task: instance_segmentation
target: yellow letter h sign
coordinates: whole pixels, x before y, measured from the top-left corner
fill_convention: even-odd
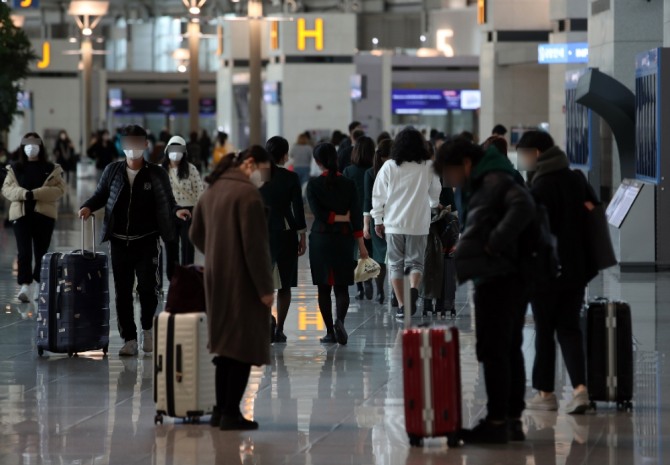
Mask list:
[[[306,29],[306,22],[305,18],[299,18],[297,24],[297,49],[301,51],[306,51],[306,42],[308,38],[314,39],[315,50],[322,51],[324,46],[324,40],[323,19],[319,18],[315,19],[315,28],[310,30]]]

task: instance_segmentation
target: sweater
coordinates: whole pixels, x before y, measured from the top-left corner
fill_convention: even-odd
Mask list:
[[[420,163],[412,162],[406,162],[399,166],[396,162],[390,161],[382,166],[375,181],[373,191],[371,215],[374,219],[376,225],[385,225],[385,232],[389,234],[412,235],[428,235],[431,222],[431,209],[438,206],[442,188],[439,178],[434,172],[432,160]]]
[[[175,199],[178,205],[182,207],[194,207],[197,203],[204,190],[202,179],[198,170],[193,164],[189,164],[189,176],[185,179],[179,178],[177,168],[169,167],[169,174],[170,182]]]

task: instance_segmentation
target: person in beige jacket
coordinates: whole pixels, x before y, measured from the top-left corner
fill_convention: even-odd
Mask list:
[[[7,175],[2,188],[2,195],[11,202],[9,219],[13,224],[18,250],[18,283],[20,287],[18,298],[21,302],[26,303],[33,299],[37,290],[34,285],[40,281],[41,260],[49,248],[58,212],[58,202],[64,195],[66,186],[62,169],[59,165],[48,162],[45,146],[37,133],[28,133],[22,140],[19,160],[7,167]]]

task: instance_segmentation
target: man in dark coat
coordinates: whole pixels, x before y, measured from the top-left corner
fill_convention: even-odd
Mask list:
[[[462,437],[466,443],[506,443],[510,440],[525,440],[520,419],[525,405],[525,373],[522,349],[524,321],[527,303],[526,284],[522,274],[521,234],[526,230],[533,217],[535,209],[533,201],[528,192],[515,181],[512,164],[493,146],[485,153],[480,147],[465,140],[458,140],[439,148],[435,165],[438,174],[444,176],[447,185],[462,188],[463,198],[461,218],[466,224],[463,235],[456,249],[456,270],[460,281],[473,278],[475,285],[476,350],[479,361],[483,364],[488,403],[488,416],[471,430],[464,430]]]
[[[566,408],[567,413],[582,414],[588,409],[589,399],[586,387],[585,359],[580,319],[586,285],[597,273],[593,270],[589,270],[586,231],[587,211],[595,206],[589,200],[587,183],[583,174],[571,170],[569,161],[565,153],[557,147],[549,134],[539,131],[529,131],[524,134],[517,147],[520,164],[533,173],[530,184],[533,197],[546,207],[552,233],[556,236],[562,272],[557,279],[546,284],[533,296],[532,302],[536,331],[535,347],[536,356],[533,368],[533,386],[539,393],[528,402],[528,409],[556,411],[559,404],[554,393],[556,347],[555,336],[560,344],[567,369],[574,389],[573,398]]]
[[[131,125],[124,128],[121,137],[126,160],[109,164],[103,173],[94,195],[83,204],[79,215],[86,220],[94,211],[105,208],[105,213],[101,240],[111,242],[111,257],[114,280],[119,331],[125,343],[118,355],[123,356],[138,355],[138,335],[134,314],[134,302],[133,295],[136,277],[141,306],[142,350],[149,354],[153,349],[152,329],[154,317],[158,303],[159,265],[161,258],[160,237],[167,243],[175,238],[174,215],[184,220],[190,217],[190,211],[178,207],[174,198],[167,172],[162,167],[145,162],[142,155],[148,146],[147,131],[139,126]]]

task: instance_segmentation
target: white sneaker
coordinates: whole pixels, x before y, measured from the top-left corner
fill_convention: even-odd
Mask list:
[[[558,411],[558,402],[556,397],[553,393],[546,397],[544,397],[538,392],[534,397],[526,402],[526,407],[528,410],[547,411]]]
[[[119,356],[134,356],[138,355],[138,344],[137,340],[131,340],[126,342],[120,350],[119,352]]]
[[[569,414],[584,414],[589,408],[589,396],[587,391],[582,391],[572,396],[573,398],[566,407],[566,412]]]
[[[142,350],[146,353],[152,353],[153,351],[153,335],[151,330],[143,330],[142,333]]]
[[[23,303],[29,303],[31,299],[30,298],[31,294],[32,296],[31,289],[31,285],[25,285],[25,284],[21,286],[17,299]]]

